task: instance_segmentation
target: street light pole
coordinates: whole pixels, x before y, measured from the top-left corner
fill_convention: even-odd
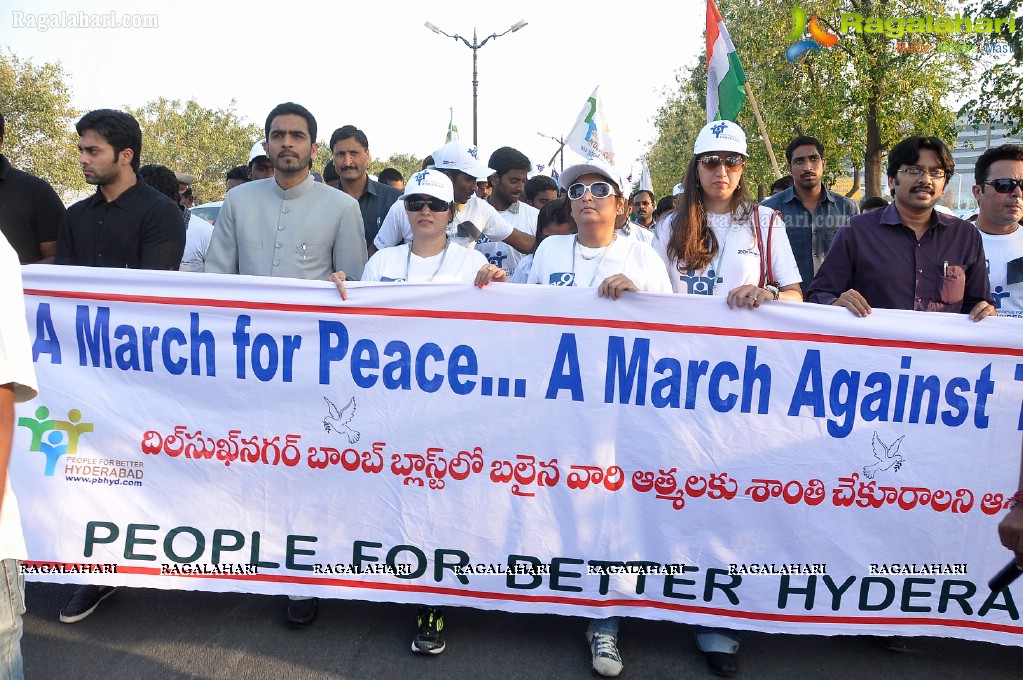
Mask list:
[[[560,155],[560,168],[562,173],[564,170],[564,153],[565,141],[563,137],[556,137],[539,132],[536,132],[539,136],[550,139],[555,142],[559,143],[559,147],[550,160],[548,165],[553,165],[554,160]]]
[[[476,29],[474,26],[472,44],[465,38],[458,34],[449,34],[427,20],[425,27],[438,34],[460,41],[473,51],[473,76],[472,80],[473,92],[473,146],[478,145],[478,51],[489,41],[503,36],[510,32],[516,32],[527,25],[527,21],[521,20],[516,23],[501,33],[493,33],[482,41],[478,42]]]

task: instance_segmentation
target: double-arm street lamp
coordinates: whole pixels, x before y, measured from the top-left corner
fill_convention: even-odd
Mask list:
[[[561,159],[560,158],[561,171],[564,172],[564,152],[565,142],[564,138],[556,137],[539,132],[537,132],[537,135],[551,140],[558,143],[559,147],[550,160],[548,166],[552,166],[556,158],[560,155]]]
[[[425,23],[425,27],[436,33],[456,40],[460,40],[473,51],[473,56],[473,144],[478,145],[478,110],[477,106],[478,86],[477,51],[490,41],[511,32],[515,32],[527,25],[527,21],[521,20],[501,33],[493,33],[478,43],[475,26],[473,33],[473,38],[471,43],[465,38],[457,34],[449,34],[428,21]]]

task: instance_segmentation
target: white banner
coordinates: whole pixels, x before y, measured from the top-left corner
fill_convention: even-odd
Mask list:
[[[329,283],[249,277],[35,266],[24,269],[28,318],[42,394],[19,408],[12,468],[14,483],[38,580],[445,604],[596,617],[623,615],[775,632],[936,635],[1018,644],[1021,582],[992,595],[985,582],[1012,557],[997,541],[996,526],[1019,473],[1023,358],[1019,321],[879,310],[862,320],[839,308],[774,303],[759,311],[729,310],[718,297],[636,294],[615,302],[598,298],[595,290],[494,284],[482,290],[458,285],[353,284],[346,303]]]

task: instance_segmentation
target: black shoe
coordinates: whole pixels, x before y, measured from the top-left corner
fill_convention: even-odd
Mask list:
[[[880,636],[874,638],[878,644],[888,651],[899,653],[912,653],[916,651],[910,647],[908,638],[900,636]]]
[[[113,586],[107,586],[85,585],[78,588],[60,611],[59,620],[63,623],[75,623],[89,616],[103,600],[110,596],[117,588]]]
[[[417,613],[417,631],[412,644],[411,649],[414,653],[433,655],[442,653],[446,646],[443,633],[444,627],[443,609],[431,607],[420,607]]]
[[[315,620],[318,609],[318,598],[305,598],[307,599],[289,600],[286,612],[286,621],[287,625],[297,628],[302,628],[307,626]]]
[[[733,677],[738,672],[737,654],[733,654],[720,652],[704,652],[705,657],[710,671],[716,675],[726,677]]]

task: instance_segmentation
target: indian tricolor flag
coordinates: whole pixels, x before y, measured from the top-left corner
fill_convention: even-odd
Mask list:
[[[713,0],[708,0],[706,18],[706,42],[708,87],[706,100],[707,104],[707,123],[716,120],[725,120],[734,121],[746,98],[744,87],[747,78],[721,16]]]

